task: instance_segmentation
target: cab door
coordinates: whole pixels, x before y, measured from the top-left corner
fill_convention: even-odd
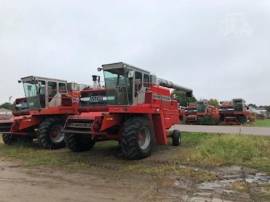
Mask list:
[[[137,72],[136,70],[135,74],[134,89],[134,96],[133,101],[134,99],[134,104],[144,104],[145,102],[145,94],[149,86],[150,76],[148,74],[144,74],[141,72]]]

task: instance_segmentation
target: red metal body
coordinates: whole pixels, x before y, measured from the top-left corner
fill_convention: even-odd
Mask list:
[[[197,104],[195,103],[191,103],[187,106],[189,107],[186,107],[184,119],[186,124],[197,124],[198,120],[197,113]]]
[[[65,133],[86,134],[90,135],[94,139],[98,141],[103,140],[121,140],[121,128],[124,122],[129,118],[135,116],[140,116],[148,118],[155,133],[156,141],[159,144],[168,144],[168,129],[180,122],[179,117],[178,102],[171,97],[170,89],[163,87],[154,85],[149,87],[149,88],[145,94],[145,101],[143,104],[131,105],[110,105],[90,107],[82,107],[79,109],[80,115],[69,116],[66,122],[65,129],[64,128]]]
[[[98,69],[103,70],[105,87],[104,89],[89,89],[81,92],[80,101],[79,115],[69,116],[64,127],[65,139],[68,148],[75,152],[86,151],[91,149],[97,141],[111,140],[115,140],[119,142],[123,156],[129,159],[140,159],[149,156],[155,143],[162,145],[168,143],[168,136],[172,137],[172,145],[177,146],[181,144],[181,135],[179,131],[175,130],[169,135],[169,129],[174,125],[180,123],[180,117],[179,104],[172,94],[172,89],[181,91],[188,96],[192,96],[192,90],[183,87],[163,79],[159,79],[146,70],[141,69],[121,62],[103,65]]]
[[[72,115],[78,113],[78,107],[79,105],[78,100],[80,95],[80,91],[68,91],[70,92],[61,95],[61,105],[54,107],[48,107],[37,109],[30,109],[26,107],[24,108],[17,108],[18,104],[27,103],[26,98],[19,98],[15,100],[14,105],[13,116],[6,120],[0,120],[0,134],[10,134],[18,136],[35,136],[36,131],[35,131],[43,120],[50,117],[57,117],[61,118],[66,119],[68,115]]]

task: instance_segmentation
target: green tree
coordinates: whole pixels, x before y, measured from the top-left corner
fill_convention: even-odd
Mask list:
[[[265,108],[269,113],[270,111],[270,106],[259,106],[263,108]]]
[[[0,108],[4,108],[10,110],[14,109],[13,108],[13,105],[10,103],[7,102],[2,104],[1,103]]]
[[[255,104],[249,104],[248,106],[250,107],[257,108],[257,105]]]
[[[208,101],[209,105],[211,105],[217,107],[219,106],[219,101],[216,99],[211,99]]]
[[[173,94],[180,104],[182,106],[186,106],[184,107],[188,106],[189,103],[195,102],[197,101],[195,97],[194,96],[190,97],[187,97],[186,94],[181,91],[174,91]]]

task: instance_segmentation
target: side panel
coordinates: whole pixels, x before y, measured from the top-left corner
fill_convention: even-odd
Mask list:
[[[109,128],[113,127],[114,126],[120,125],[121,123],[121,119],[122,121],[121,114],[120,116],[116,114],[116,115],[107,114],[107,116],[106,114],[103,118],[102,124],[100,130],[102,132]]]
[[[12,132],[14,129],[14,133],[17,129],[18,131],[18,132],[29,128],[32,127],[38,126],[40,123],[40,119],[39,119],[36,117],[30,116],[32,117],[20,119],[20,121],[15,121],[15,123],[13,127],[12,128]]]
[[[180,122],[180,118],[179,120],[180,114],[178,108],[177,102],[171,101],[170,102],[166,101],[162,101],[162,104],[161,104],[164,117],[165,127],[167,129],[171,128],[173,126],[171,125],[179,124]]]
[[[168,143],[167,132],[166,127],[165,129],[165,124],[164,117],[162,113],[158,114],[154,114],[152,117],[154,130],[156,138],[156,140],[157,144],[164,145]]]

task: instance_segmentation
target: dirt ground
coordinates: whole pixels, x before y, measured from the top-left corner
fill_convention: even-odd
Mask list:
[[[223,202],[235,201],[239,202],[260,201],[270,201],[270,177],[263,173],[250,169],[236,166],[207,169],[192,167],[185,165],[177,165],[180,171],[177,173],[156,174],[163,172],[151,172],[156,168],[165,167],[170,164],[164,160],[176,150],[172,147],[165,147],[161,150],[156,152],[150,157],[140,161],[140,165],[145,165],[143,174],[139,172],[140,166],[136,169],[139,164],[128,161],[120,166],[112,150],[105,149],[96,156],[95,154],[90,158],[92,165],[87,169],[71,171],[60,168],[40,167],[30,167],[24,166],[22,162],[9,160],[4,158],[0,158],[0,202],[22,202],[43,201],[63,202],[116,201],[168,201],[203,202]],[[210,174],[215,177],[200,177],[206,173]],[[133,168],[123,171],[122,167]]]

